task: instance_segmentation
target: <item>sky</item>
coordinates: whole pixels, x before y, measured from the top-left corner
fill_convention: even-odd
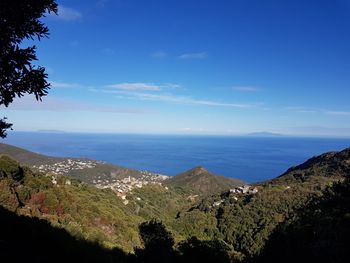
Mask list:
[[[72,132],[235,135],[258,132],[269,132],[300,136],[350,137],[350,0],[142,0],[58,0],[59,8],[58,15],[48,15],[41,20],[50,28],[50,37],[39,42],[24,41],[23,46],[36,44],[37,48],[38,64],[46,68],[51,86],[49,93],[40,103],[31,96],[23,97],[1,111],[14,125],[14,129],[20,131],[55,130]]]

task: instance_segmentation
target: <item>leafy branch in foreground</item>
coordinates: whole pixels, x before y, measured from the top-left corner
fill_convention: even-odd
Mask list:
[[[47,74],[44,67],[33,65],[37,59],[36,52],[36,46],[23,47],[23,40],[31,40],[44,38],[49,36],[49,30],[39,19],[49,12],[57,13],[57,3],[53,0],[2,0],[0,3],[0,93],[0,105],[7,107],[11,104],[16,97],[20,98],[26,94],[34,94],[36,100],[41,100],[43,96],[47,95],[50,84],[47,80]],[[0,137],[6,137],[6,131],[12,127],[12,124],[6,122],[6,117],[0,120]]]

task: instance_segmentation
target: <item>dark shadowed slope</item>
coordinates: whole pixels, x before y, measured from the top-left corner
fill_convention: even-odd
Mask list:
[[[272,263],[283,262],[287,263],[302,262],[348,262],[350,255],[349,249],[350,245],[350,182],[347,178],[345,181],[336,183],[329,187],[325,190],[323,196],[311,199],[307,205],[295,213],[295,216],[277,227],[269,239],[262,253],[251,262],[268,262]]]
[[[127,257],[126,253],[119,249],[115,248],[111,250],[103,248],[98,244],[71,236],[65,229],[54,227],[48,222],[34,217],[20,216],[12,212],[0,207],[0,246],[1,262],[7,263],[32,262],[42,263],[47,262],[57,263],[60,262],[102,262],[125,262]]]

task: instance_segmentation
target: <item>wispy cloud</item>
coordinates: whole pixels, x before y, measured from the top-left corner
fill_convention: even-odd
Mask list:
[[[50,83],[53,88],[77,88],[81,86],[80,84],[72,83],[61,82],[51,81]]]
[[[159,84],[136,82],[135,83],[131,82],[132,83],[120,83],[108,85],[105,87],[118,90],[131,91],[159,91],[167,89],[177,89],[181,87],[180,85],[172,83]]]
[[[200,52],[196,53],[185,53],[178,56],[179,59],[203,59],[207,58],[207,53],[205,52]]]
[[[16,99],[7,109],[8,110],[40,111],[66,112],[78,111],[93,112],[100,112],[123,113],[140,114],[153,112],[146,109],[108,106],[84,103],[78,101],[74,101],[66,98],[50,97],[44,97],[42,102],[36,101],[33,97],[29,96],[25,96],[20,99]]]
[[[255,87],[249,86],[236,86],[232,87],[233,90],[241,92],[257,92],[259,89]]]
[[[291,106],[284,108],[289,111],[293,111],[299,113],[303,113],[307,114],[320,112],[321,111],[317,109],[313,109],[300,106]]]
[[[346,116],[350,116],[350,111],[338,111],[326,110],[325,113],[331,115]]]
[[[55,17],[58,19],[66,21],[74,21],[79,20],[82,18],[82,14],[78,11],[72,8],[66,7],[62,5],[59,5],[58,8],[58,13],[56,17],[54,14],[54,18]]]
[[[317,111],[315,110],[303,110],[301,109],[296,111],[299,113],[303,113],[308,114],[317,113]]]
[[[314,113],[330,115],[339,116],[350,117],[350,111],[331,110],[327,109],[314,108],[310,108],[299,106],[292,106],[290,107],[286,107],[287,110],[293,111],[299,113],[306,113],[304,114]]]
[[[288,127],[288,133],[290,133],[293,135],[297,135],[301,136],[305,135],[315,137],[319,136],[334,137],[345,137],[349,138],[350,131],[350,127],[334,127],[320,126],[314,125],[316,126],[304,126]]]
[[[161,90],[161,86],[153,84],[143,83],[118,83],[120,84],[115,84],[109,85],[106,87],[113,88],[119,90],[125,90],[134,91],[138,90],[149,91],[159,91]]]
[[[198,127],[200,128],[196,128],[186,127],[185,128],[181,128],[180,131],[187,132],[206,132],[210,131],[210,130],[202,128]]]
[[[198,105],[209,106],[228,107],[235,108],[252,108],[257,106],[256,104],[252,104],[230,103],[226,103],[213,101],[209,100],[205,100],[195,99],[191,97],[173,95],[171,94],[155,94],[151,93],[133,92],[117,91],[117,93],[122,94],[134,99],[145,100],[165,102],[175,103],[182,104]]]
[[[157,51],[152,53],[151,56],[151,57],[159,59],[163,59],[167,57],[167,53],[161,50],[159,50]]]

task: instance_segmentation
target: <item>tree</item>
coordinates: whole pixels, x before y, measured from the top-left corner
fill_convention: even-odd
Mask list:
[[[47,74],[44,67],[34,65],[33,62],[37,60],[36,51],[36,45],[23,47],[23,40],[29,40],[40,39],[49,35],[49,30],[39,19],[49,13],[57,13],[57,3],[53,0],[1,0],[0,3],[0,105],[7,107],[17,97],[21,97],[26,94],[34,94],[36,100],[41,100],[41,98],[47,94],[50,84],[47,80]],[[6,116],[0,122],[0,137],[6,137],[6,130],[11,128],[12,124],[6,122]]]
[[[180,243],[178,248],[181,254],[181,258],[180,262],[187,263],[201,262],[202,263],[215,263],[213,262],[227,263],[231,262],[230,255],[229,257],[230,248],[222,241],[216,239],[203,241],[200,240],[196,237],[192,237],[187,240]],[[236,262],[238,260],[232,257],[232,261]]]
[[[170,263],[172,262],[176,262],[176,254],[173,248],[174,244],[174,239],[171,233],[165,227],[162,222],[152,219],[151,221],[143,223],[139,225],[139,231],[140,237],[145,249],[135,248],[135,254],[140,262],[149,263],[147,262],[157,263],[161,263],[166,262]]]
[[[152,246],[157,245],[161,243],[163,247],[172,248],[174,244],[174,240],[171,233],[166,229],[162,222],[155,220],[157,219],[152,219],[151,221],[140,224],[139,229],[141,239],[145,247],[149,247]]]

